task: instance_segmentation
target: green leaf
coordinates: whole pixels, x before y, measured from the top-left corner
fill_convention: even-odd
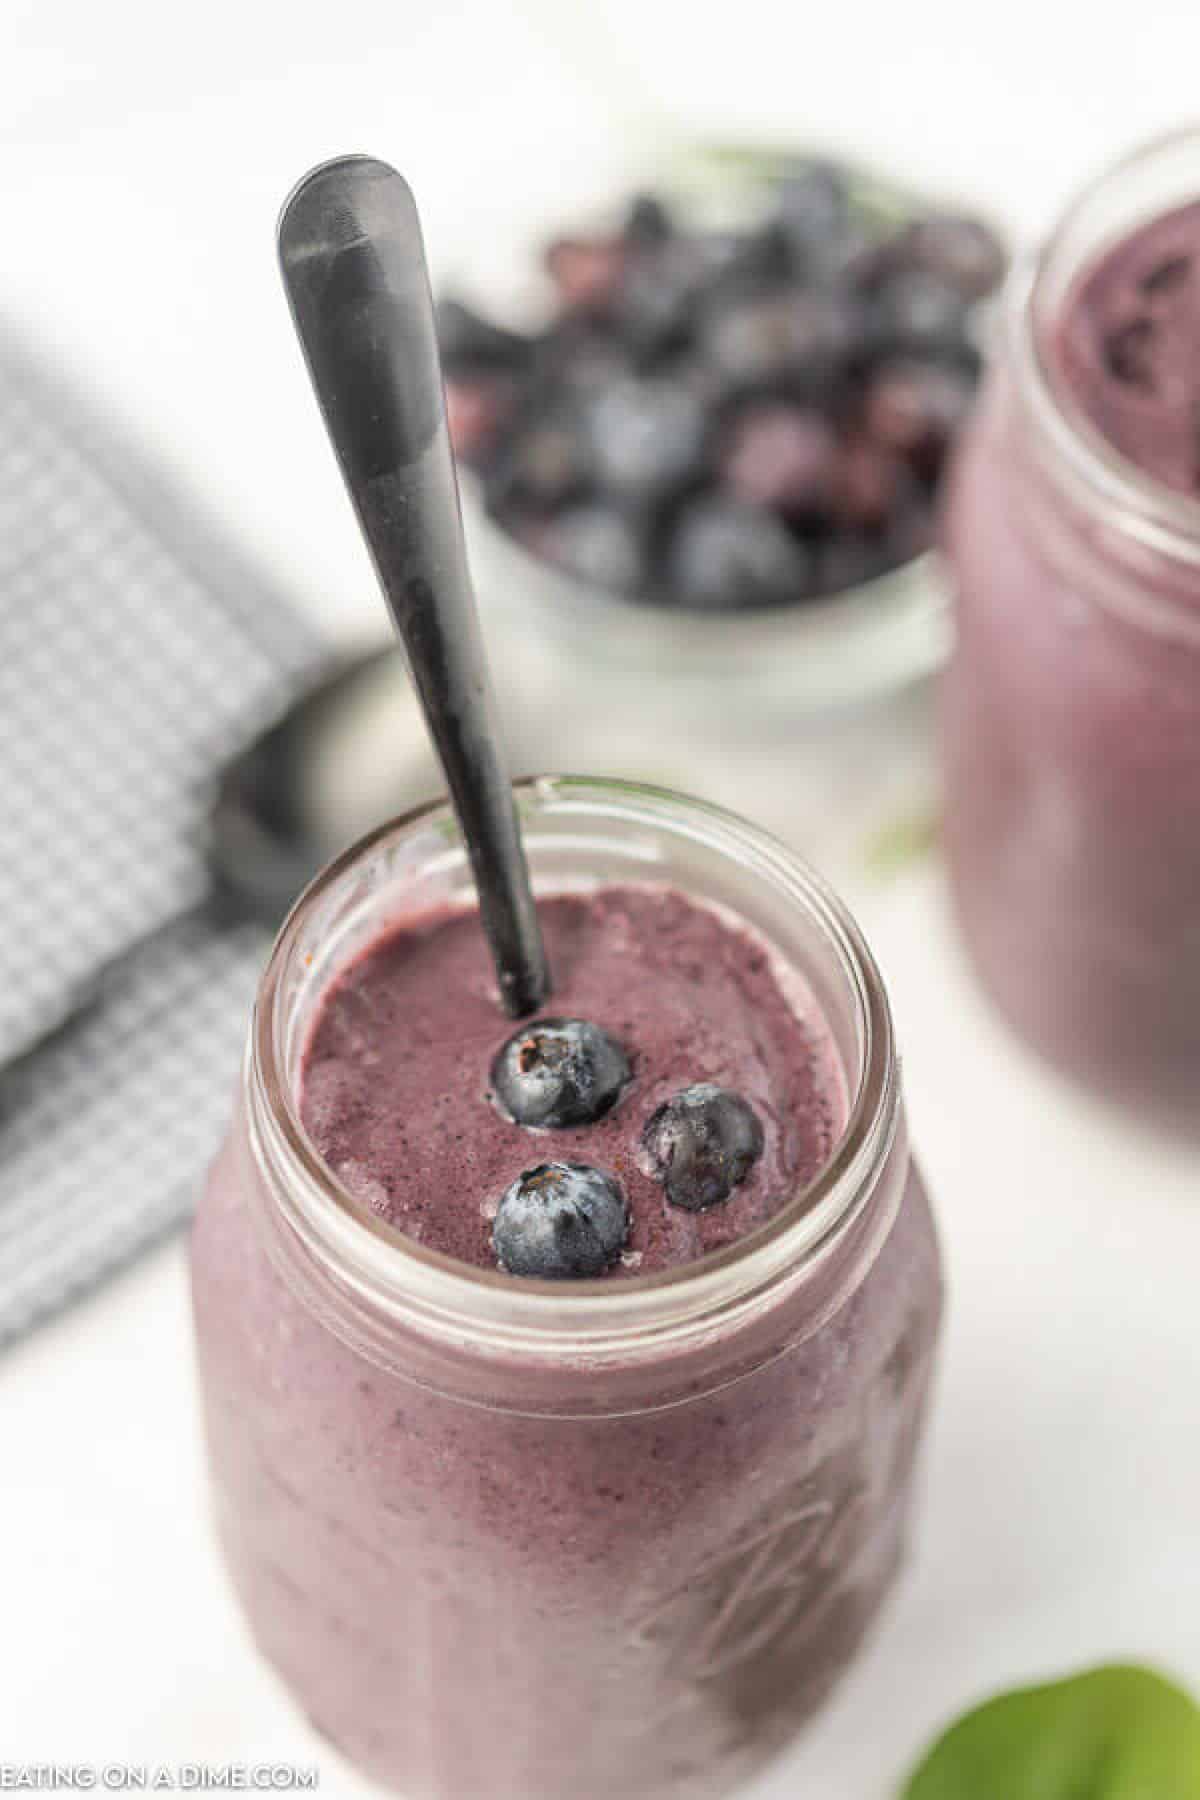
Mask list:
[[[930,854],[937,846],[939,839],[939,821],[933,812],[921,812],[893,818],[878,829],[864,848],[864,861],[868,874],[879,880],[887,879]]]
[[[966,1714],[940,1738],[907,1782],[902,1800],[1200,1800],[1200,1709],[1186,1692],[1147,1668],[1106,1666],[1051,1684],[1007,1693]]]

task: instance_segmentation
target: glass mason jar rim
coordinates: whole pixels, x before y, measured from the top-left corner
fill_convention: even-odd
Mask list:
[[[852,1090],[846,1125],[830,1160],[771,1219],[734,1243],[694,1261],[657,1273],[564,1283],[482,1270],[424,1245],[377,1216],[339,1180],[302,1128],[281,1054],[279,1007],[281,985],[311,911],[358,864],[425,827],[442,827],[462,847],[448,800],[432,801],[384,825],[344,852],[310,883],[283,923],[260,984],[246,1053],[250,1145],[297,1248],[346,1292],[429,1338],[541,1362],[573,1357],[598,1363],[628,1354],[635,1343],[642,1354],[689,1348],[751,1316],[825,1257],[860,1218],[897,1135],[900,1120],[899,1079],[890,1007],[878,968],[853,917],[819,875],[771,835],[717,806],[649,785],[589,777],[537,776],[513,784],[519,806],[667,827],[751,863],[759,876],[773,882],[802,908],[832,951],[852,994],[861,1049],[860,1069],[845,1071]]]
[[[1195,155],[1195,199],[1200,201],[1200,128],[1188,127],[1163,134],[1127,153],[1080,189],[1047,239],[1015,262],[1008,281],[1004,305],[1005,335],[1020,394],[1049,457],[1043,457],[1049,473],[1075,502],[1101,519],[1106,528],[1157,554],[1185,564],[1200,564],[1200,501],[1144,473],[1118,451],[1089,420],[1057,379],[1046,353],[1047,334],[1059,305],[1081,273],[1136,224],[1124,220],[1117,230],[1091,238],[1088,228],[1096,208],[1121,183],[1158,159]],[[1136,221],[1143,225],[1186,202],[1182,199],[1147,208]]]

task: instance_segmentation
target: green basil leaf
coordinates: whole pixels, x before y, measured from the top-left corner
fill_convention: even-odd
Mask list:
[[[1200,1709],[1186,1692],[1147,1668],[1108,1665],[1056,1683],[1002,1694],[965,1715],[937,1741],[904,1788],[903,1800],[1200,1800]]]
[[[940,832],[939,820],[933,812],[918,812],[895,817],[880,827],[866,845],[864,859],[867,872],[877,879],[883,880],[897,874],[907,866],[924,858],[938,847]]]

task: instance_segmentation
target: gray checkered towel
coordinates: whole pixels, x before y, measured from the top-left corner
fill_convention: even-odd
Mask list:
[[[287,702],[322,660],[319,645],[282,600],[185,511],[77,401],[0,338],[0,1069],[60,1016],[87,977],[114,955],[163,926],[84,1021],[4,1076],[0,1140],[0,1345],[121,1264],[184,1216],[227,1109],[265,933],[255,926],[226,930],[189,910],[205,893],[204,826],[213,776],[221,763]]]

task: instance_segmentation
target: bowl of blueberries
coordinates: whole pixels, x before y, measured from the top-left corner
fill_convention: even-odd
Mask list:
[[[978,385],[985,323],[1007,263],[1003,241],[982,219],[934,206],[880,178],[823,157],[715,149],[681,158],[653,189],[543,246],[537,307],[518,322],[450,295],[438,303],[450,427],[483,602],[545,643],[568,645],[572,664],[653,688],[656,704],[739,705],[753,716],[818,711],[895,689],[933,671],[949,648],[948,604],[931,551],[940,477]]]

